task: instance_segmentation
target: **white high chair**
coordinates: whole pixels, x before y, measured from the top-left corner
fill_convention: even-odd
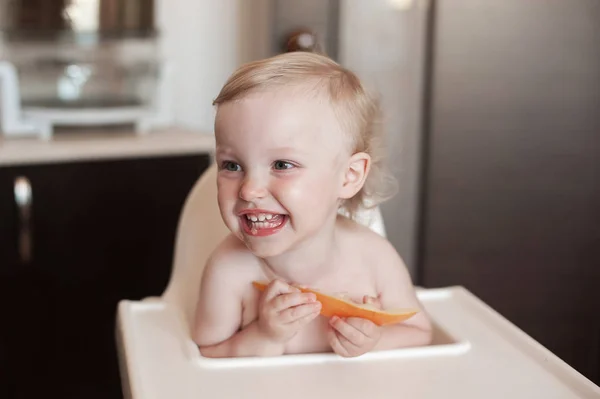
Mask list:
[[[319,398],[323,397],[366,398],[451,398],[600,398],[600,388],[592,383],[461,287],[438,289],[418,289],[418,296],[435,324],[434,342],[431,346],[370,353],[357,358],[345,359],[333,354],[289,355],[267,358],[210,359],[202,357],[191,337],[191,329],[203,266],[210,252],[228,232],[221,219],[216,200],[215,165],[206,171],[193,188],[183,209],[177,235],[173,269],[169,285],[161,297],[135,301],[122,300],[118,308],[116,333],[123,389],[126,398],[145,399],[186,398]],[[360,221],[385,236],[384,223],[377,209]]]

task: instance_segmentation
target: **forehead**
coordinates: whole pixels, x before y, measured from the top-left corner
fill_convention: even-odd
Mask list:
[[[239,100],[221,104],[218,109],[215,124],[217,148],[230,147],[249,149],[258,147],[265,148],[297,148],[310,149],[314,151],[324,150],[331,151],[339,150],[345,147],[346,137],[332,108],[327,97],[323,94],[311,92],[297,88],[288,88],[276,90],[252,93]]]

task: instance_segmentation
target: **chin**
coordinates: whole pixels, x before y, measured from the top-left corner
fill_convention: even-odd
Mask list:
[[[277,256],[285,253],[287,248],[281,243],[276,242],[268,240],[252,238],[243,237],[242,241],[243,241],[246,246],[256,257],[263,258],[268,258]]]

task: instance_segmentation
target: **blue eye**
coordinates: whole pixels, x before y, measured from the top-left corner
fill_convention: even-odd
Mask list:
[[[234,162],[228,161],[224,161],[222,164],[222,169],[233,172],[241,171],[241,166],[238,164]]]
[[[276,161],[275,161],[273,165],[274,169],[279,170],[284,170],[293,168],[294,166],[292,163],[280,160]]]

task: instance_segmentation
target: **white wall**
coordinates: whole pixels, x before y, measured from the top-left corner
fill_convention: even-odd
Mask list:
[[[175,79],[175,102],[173,110],[176,123],[209,132],[213,131],[214,115],[213,100],[228,77],[238,65],[249,60],[262,57],[267,51],[267,36],[268,0],[157,0],[157,25],[160,30],[164,57],[174,62],[176,70]]]
[[[381,93],[388,137],[390,164],[399,183],[400,191],[397,196],[381,207],[389,238],[408,266],[413,276],[415,272],[417,208],[418,202],[418,173],[420,157],[420,131],[424,33],[425,29],[426,0],[415,0],[409,10],[402,10],[392,7],[393,0],[342,0],[340,26],[340,62],[358,74],[370,88]],[[396,1],[396,4],[411,3]]]
[[[238,24],[232,22],[238,19],[238,0],[157,0],[157,26],[160,31],[164,58],[174,63],[175,72],[173,113],[176,121],[186,126],[212,132],[213,110],[211,103],[229,74],[233,71],[237,62],[237,48],[235,44],[239,29]]]

